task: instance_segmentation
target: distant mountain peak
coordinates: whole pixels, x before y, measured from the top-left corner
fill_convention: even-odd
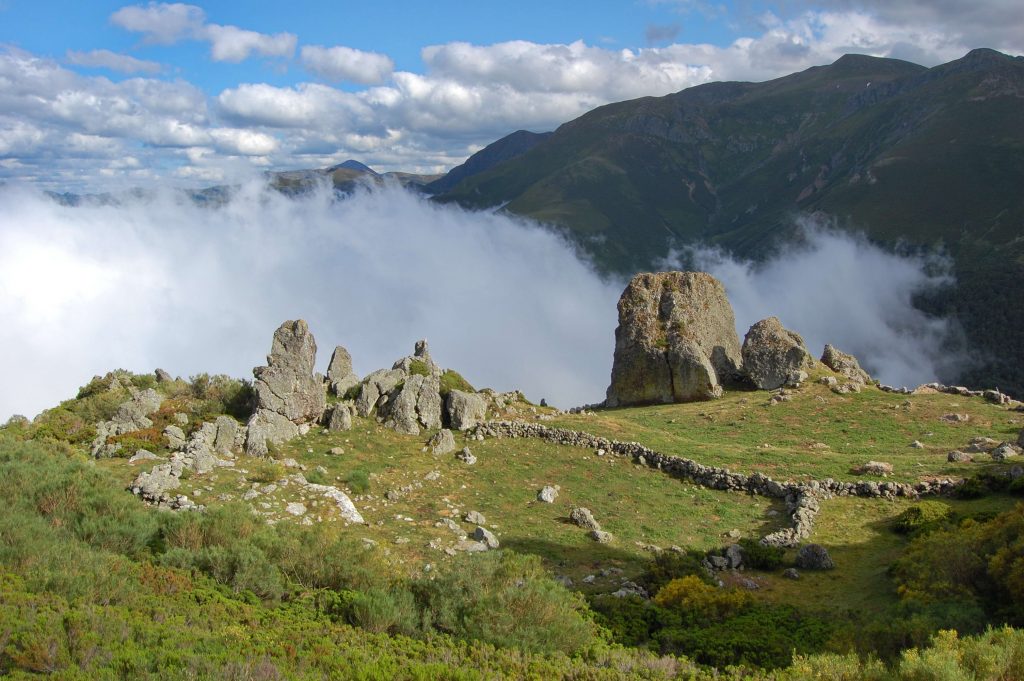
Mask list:
[[[358,161],[350,159],[339,164],[332,166],[327,169],[330,172],[336,171],[342,169],[353,170],[355,171],[377,175],[378,173],[368,166]]]

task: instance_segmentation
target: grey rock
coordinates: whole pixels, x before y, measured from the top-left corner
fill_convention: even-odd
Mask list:
[[[353,424],[353,408],[350,404],[344,403],[338,403],[333,407],[328,423],[328,430],[333,431],[346,431],[351,429]]]
[[[600,530],[591,530],[588,535],[590,538],[599,543],[605,544],[614,541],[614,536],[608,532]]]
[[[462,461],[468,465],[472,465],[476,463],[477,459],[472,453],[469,447],[464,447],[460,452],[455,455],[455,458]]]
[[[556,487],[548,486],[544,486],[538,493],[537,500],[546,503],[554,503],[558,495],[558,490]]]
[[[991,451],[991,456],[993,460],[999,462],[1007,460],[1009,458],[1020,456],[1021,452],[1021,447],[1008,442],[1002,443]]]
[[[421,427],[431,429],[441,427],[441,410],[440,381],[438,377],[410,374],[399,387],[392,391],[387,400],[378,408],[378,415],[384,419],[384,425],[402,434],[417,435]]]
[[[634,596],[644,599],[649,599],[649,593],[641,586],[629,580],[622,582],[619,589],[611,593],[612,597],[622,598]]]
[[[861,473],[873,475],[887,475],[893,472],[892,464],[885,462],[869,461],[860,467]]]
[[[381,369],[369,374],[363,381],[359,395],[356,400],[356,411],[359,416],[365,418],[371,415],[383,396],[388,396],[405,378],[405,374],[399,369],[385,370]]]
[[[976,453],[986,453],[991,451],[1001,444],[999,441],[986,437],[976,437],[971,439],[966,449],[967,452]]]
[[[189,418],[187,414],[179,412],[173,414],[172,418],[177,425],[182,426],[187,425],[189,421]]]
[[[440,376],[432,376],[423,378],[416,400],[416,410],[419,423],[424,429],[431,430],[442,427],[442,398],[440,392]]]
[[[266,456],[269,452],[268,443],[278,445],[293,439],[299,435],[299,427],[285,416],[269,410],[263,409],[256,412],[250,419],[247,426],[246,453],[250,456]]]
[[[156,368],[155,373],[156,383],[164,383],[173,382],[173,377],[167,372],[160,368]]]
[[[953,413],[947,413],[940,417],[940,421],[941,420],[948,423],[963,423],[968,422],[970,418],[969,414]]]
[[[225,455],[231,453],[237,440],[240,427],[237,421],[228,416],[222,415],[215,420],[215,435],[213,445],[214,451],[218,454]]]
[[[796,580],[800,580],[800,575],[799,571],[795,568],[788,568],[783,571],[782,576],[787,579]]]
[[[475,426],[485,419],[487,404],[485,397],[475,393],[469,393],[458,390],[451,390],[448,395],[445,404],[445,411],[450,427],[455,430],[465,430]]]
[[[302,516],[306,513],[307,509],[305,505],[299,502],[292,502],[287,504],[285,511],[289,514],[295,516]]]
[[[861,368],[857,359],[852,355],[842,352],[830,344],[826,344],[820,361],[835,372],[853,381],[866,384],[872,381],[871,376]]]
[[[139,449],[133,456],[128,459],[128,464],[134,464],[140,461],[155,460],[159,458],[153,453],[147,450]]]
[[[919,441],[917,440],[916,440],[911,443],[910,447],[916,449],[924,449],[925,445]]]
[[[185,433],[179,426],[173,425],[167,425],[163,431],[163,434],[168,443],[168,446],[173,452],[184,448],[187,440]]]
[[[743,564],[744,554],[743,548],[737,544],[730,544],[725,551],[725,557],[728,563],[728,568],[733,569],[739,568]]]
[[[477,511],[468,511],[464,516],[464,521],[481,526],[486,524],[486,520],[485,516]]]
[[[947,457],[947,461],[953,463],[961,463],[973,461],[973,457],[971,454],[957,450],[953,450],[948,453]]]
[[[611,407],[651,403],[666,403],[708,399],[720,396],[722,383],[731,380],[738,370],[741,357],[733,312],[721,283],[706,273],[692,272],[641,273],[634,277],[621,295],[618,305],[618,323],[612,373],[605,404]]]
[[[795,562],[798,568],[812,570],[822,570],[833,569],[835,566],[827,550],[823,546],[816,544],[806,544],[800,548],[797,554]]]
[[[799,334],[785,329],[777,317],[770,317],[756,323],[747,331],[742,348],[743,370],[759,389],[772,390],[783,387],[791,374],[813,366],[813,358]]]
[[[181,468],[169,463],[157,465],[150,472],[141,472],[131,484],[130,488],[135,494],[152,503],[160,503],[169,492],[177,489],[180,485]]]
[[[458,536],[463,539],[467,537],[467,532],[456,522],[448,518],[442,518],[434,525],[437,526],[446,528]]]
[[[206,422],[190,435],[183,452],[183,457],[190,469],[200,474],[204,474],[213,470],[220,462],[216,455],[215,446],[217,435],[217,424]]]
[[[157,411],[162,403],[162,398],[153,388],[144,390],[134,390],[130,399],[120,405],[111,420],[96,424],[97,435],[92,444],[91,449],[92,455],[97,458],[103,458],[115,455],[120,449],[120,444],[108,444],[108,438],[138,431],[150,427],[154,423],[147,417]]]
[[[708,556],[708,561],[711,565],[713,569],[718,570],[723,570],[728,569],[729,565],[729,560],[722,556],[713,556]]]
[[[570,520],[578,526],[588,530],[600,530],[601,528],[599,524],[593,516],[590,510],[584,507],[576,507],[570,510],[569,516]]]
[[[474,539],[483,543],[490,549],[496,549],[500,547],[500,544],[495,535],[484,527],[479,526],[474,530],[473,537]]]
[[[452,432],[448,429],[442,429],[431,437],[427,444],[431,449],[432,453],[440,455],[450,453],[456,449],[456,443]]]
[[[353,371],[351,355],[344,347],[339,345],[333,351],[327,371],[326,379],[331,392],[338,396],[344,396],[349,389],[358,385],[360,381],[358,377]]]

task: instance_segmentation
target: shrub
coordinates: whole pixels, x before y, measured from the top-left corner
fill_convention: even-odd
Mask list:
[[[417,633],[419,626],[419,613],[412,593],[405,588],[393,588],[389,589],[372,588],[364,592],[353,592],[344,611],[346,618],[349,623],[375,633],[401,634],[410,635]]]
[[[695,575],[691,575],[673,580],[660,589],[653,600],[660,607],[681,609],[710,620],[722,620],[737,612],[741,611],[751,603],[751,597],[748,592],[737,589],[725,589],[710,585]]]
[[[941,502],[933,501],[923,501],[908,508],[897,517],[894,522],[894,530],[900,533],[907,534],[936,528],[950,516],[950,507]]]
[[[273,483],[285,477],[286,472],[285,468],[281,463],[271,460],[264,460],[253,463],[249,468],[249,473],[246,478],[251,482],[268,483]]]
[[[738,542],[743,549],[743,562],[744,566],[760,570],[769,571],[774,570],[782,564],[785,552],[783,548],[763,545],[758,541],[751,538],[743,538]]]
[[[672,551],[663,551],[658,553],[650,563],[645,573],[639,578],[639,582],[651,593],[655,593],[672,580],[692,575],[696,575],[710,584],[711,580],[701,563],[705,556],[700,552],[691,549],[683,553]]]
[[[425,361],[418,359],[414,359],[410,361],[409,372],[411,375],[430,376],[430,371],[428,366]]]

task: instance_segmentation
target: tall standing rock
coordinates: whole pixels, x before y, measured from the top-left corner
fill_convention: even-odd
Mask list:
[[[742,349],[743,370],[759,389],[772,390],[784,386],[795,373],[813,366],[814,360],[800,335],[784,328],[778,318],[770,317],[754,324],[747,332]]]
[[[326,408],[326,395],[323,377],[313,372],[316,355],[316,343],[304,320],[293,321],[288,320],[275,331],[271,351],[267,358],[267,365],[254,368],[257,408],[248,425],[246,452],[251,455],[266,455],[268,441],[277,444],[299,435],[299,424],[314,423],[320,420]]]
[[[741,350],[735,327],[735,319],[723,285],[711,275],[697,272],[638,273],[624,290],[618,304],[619,320],[612,373],[606,403],[610,407],[638,404],[680,402],[714,398],[721,396],[722,382],[731,380],[738,371],[741,361]]]
[[[342,346],[337,346],[332,355],[327,371],[327,380],[332,393],[339,396],[344,396],[349,389],[360,384],[358,375],[353,372],[351,356],[347,349]]]

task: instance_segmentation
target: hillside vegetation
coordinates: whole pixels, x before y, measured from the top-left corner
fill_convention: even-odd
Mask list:
[[[97,421],[110,418],[133,389],[156,387],[164,401],[152,429],[181,412],[193,423],[252,410],[249,384],[219,376],[167,381],[121,372],[85,386],[76,397],[30,421],[15,419],[0,430],[0,594],[0,672],[15,678],[51,673],[63,678],[288,678],[447,679],[520,678],[1009,679],[1024,676],[1024,635],[1004,625],[1021,626],[1024,507],[1010,475],[1014,460],[948,464],[945,453],[979,436],[1015,441],[1021,414],[979,398],[930,393],[897,396],[872,387],[841,397],[811,381],[770,407],[767,392],[727,392],[721,401],[565,414],[514,399],[490,416],[591,432],[747,473],[762,471],[777,480],[860,479],[851,469],[872,458],[893,463],[892,480],[914,482],[939,476],[975,480],[952,497],[823,499],[811,540],[826,547],[837,567],[788,579],[797,551],[760,549],[757,540],[788,522],[782,500],[706,488],[618,454],[534,439],[457,437],[477,457],[474,465],[423,446],[431,433],[401,435],[370,418],[354,418],[351,430],[313,429],[258,458],[240,456],[229,466],[182,476],[183,490],[204,509],[173,512],[150,507],[126,490],[142,464],[118,456],[95,460],[87,455]],[[338,485],[351,495],[366,524],[347,523],[333,507],[304,494],[301,481]],[[500,549],[480,552],[456,549],[469,512],[500,541]],[[744,569],[709,572],[701,564],[735,542],[747,550]],[[165,442],[142,429],[122,437],[126,456],[140,449],[166,457]],[[589,508],[611,541],[597,542],[569,519],[572,508]],[[558,490],[552,504],[537,496],[546,485]],[[940,418],[950,412],[964,416],[954,425]]]

